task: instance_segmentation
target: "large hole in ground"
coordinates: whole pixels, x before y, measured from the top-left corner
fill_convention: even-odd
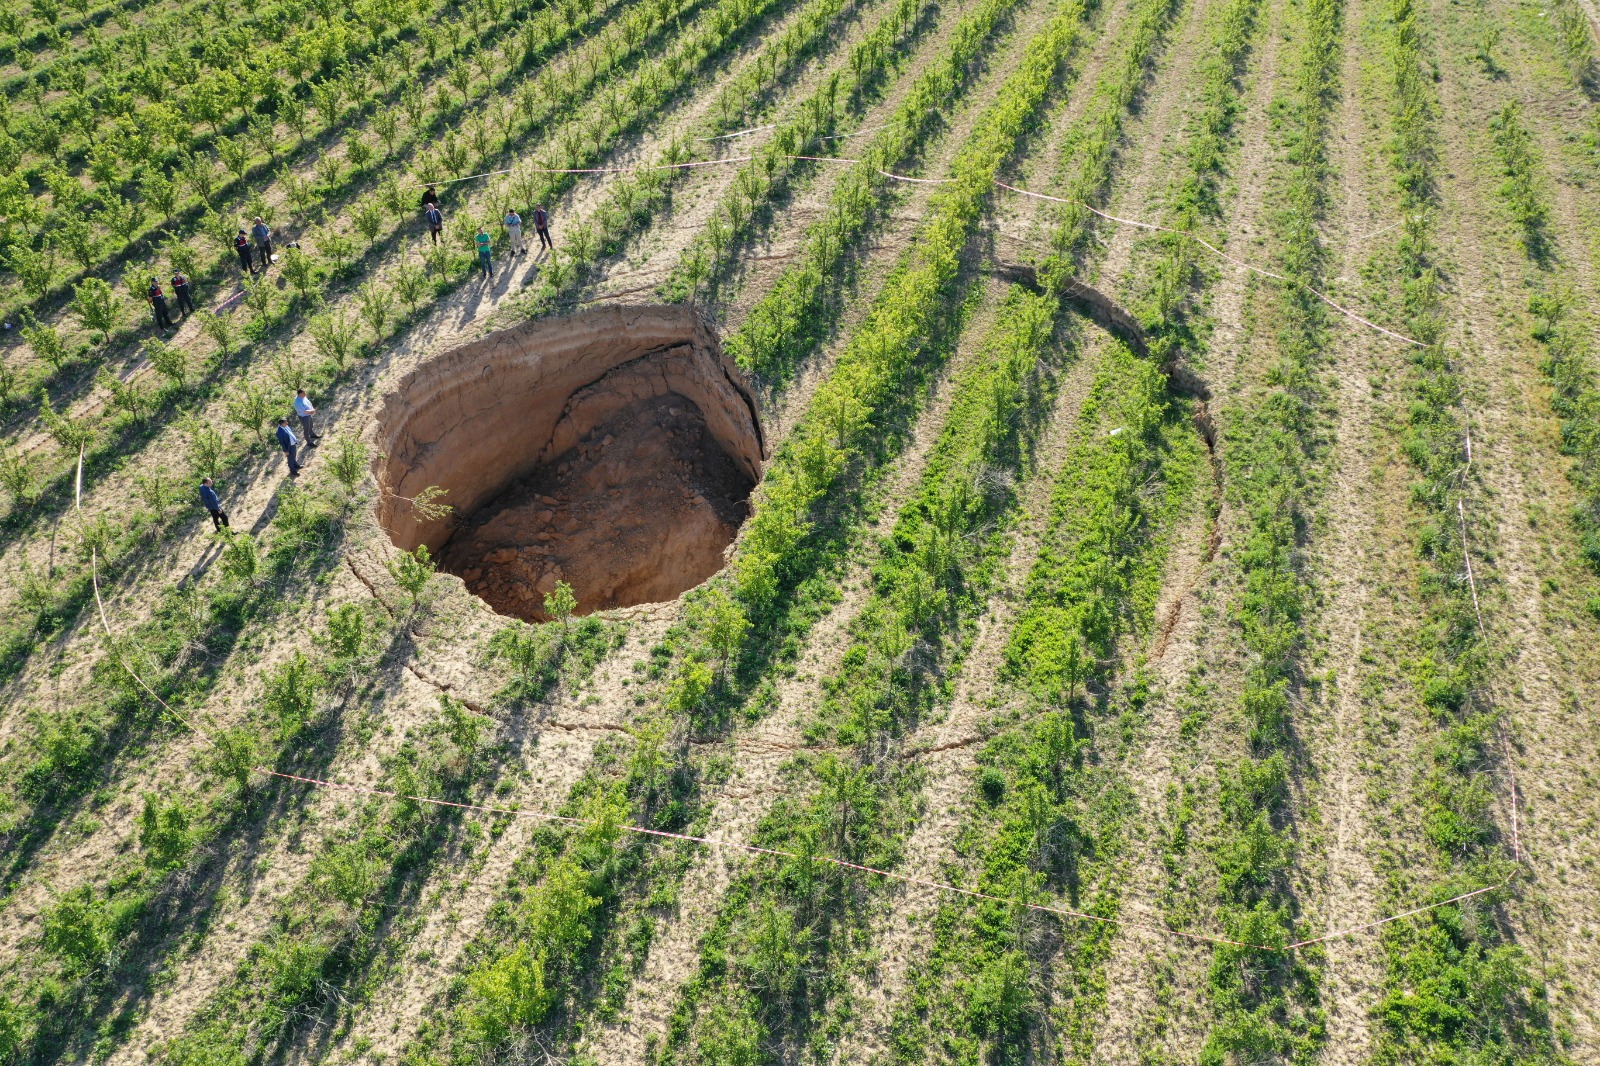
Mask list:
[[[397,547],[408,551],[426,543],[441,565],[500,613],[544,622],[543,597],[561,580],[573,586],[580,613],[671,599],[715,574],[747,513],[749,494],[760,477],[766,451],[755,396],[723,354],[715,336],[692,309],[675,307],[609,308],[519,326],[435,357],[408,374],[385,400],[377,422],[375,473],[381,490],[377,517]],[[411,502],[430,485],[446,489],[449,516],[429,519]]]

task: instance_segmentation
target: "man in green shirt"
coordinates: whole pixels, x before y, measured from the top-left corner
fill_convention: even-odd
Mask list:
[[[476,233],[475,240],[478,257],[478,265],[488,279],[493,277],[492,260],[492,239],[481,225]]]

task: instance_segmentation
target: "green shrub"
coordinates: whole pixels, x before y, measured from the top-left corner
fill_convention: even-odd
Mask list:
[[[178,798],[166,800],[159,796],[146,793],[139,823],[139,844],[146,854],[147,864],[154,870],[163,871],[182,865],[194,845],[198,829],[193,824],[193,812],[189,804]]]

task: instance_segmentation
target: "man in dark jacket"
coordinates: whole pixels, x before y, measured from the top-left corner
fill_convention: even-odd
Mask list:
[[[251,276],[255,276],[256,270],[254,265],[250,243],[245,230],[240,228],[234,239],[233,243],[239,258],[242,269],[248,272]]]
[[[277,426],[275,437],[285,453],[291,477],[297,476],[300,470],[300,465],[297,458],[297,451],[299,440],[289,427],[288,420],[284,418],[279,418]]]
[[[420,203],[421,209],[425,212],[430,206],[436,207],[440,204],[435,185],[429,184],[422,196]]]
[[[147,292],[148,298],[154,312],[156,323],[163,333],[173,327],[165,296],[157,278],[152,275]]]
[[[214,532],[219,532],[224,528],[230,528],[228,516],[222,508],[220,498],[213,486],[212,479],[208,477],[203,479],[199,491],[201,502],[214,521]]]
[[[548,212],[543,205],[539,205],[533,211],[532,220],[542,247],[553,249],[553,244],[548,230],[549,218]]]
[[[185,321],[188,314],[195,310],[192,300],[190,282],[186,275],[180,271],[173,273],[172,280],[177,308]]]

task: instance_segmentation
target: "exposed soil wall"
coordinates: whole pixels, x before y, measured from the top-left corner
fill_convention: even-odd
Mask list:
[[[542,621],[542,596],[564,579],[578,594],[580,611],[669,599],[714,574],[746,513],[748,494],[759,479],[766,451],[755,398],[699,316],[689,307],[604,308],[515,327],[436,357],[409,373],[385,400],[377,422],[375,474],[382,491],[377,516],[397,547],[409,550],[426,543],[442,564],[500,612]],[[409,501],[432,484],[447,489],[448,518],[425,520]]]

